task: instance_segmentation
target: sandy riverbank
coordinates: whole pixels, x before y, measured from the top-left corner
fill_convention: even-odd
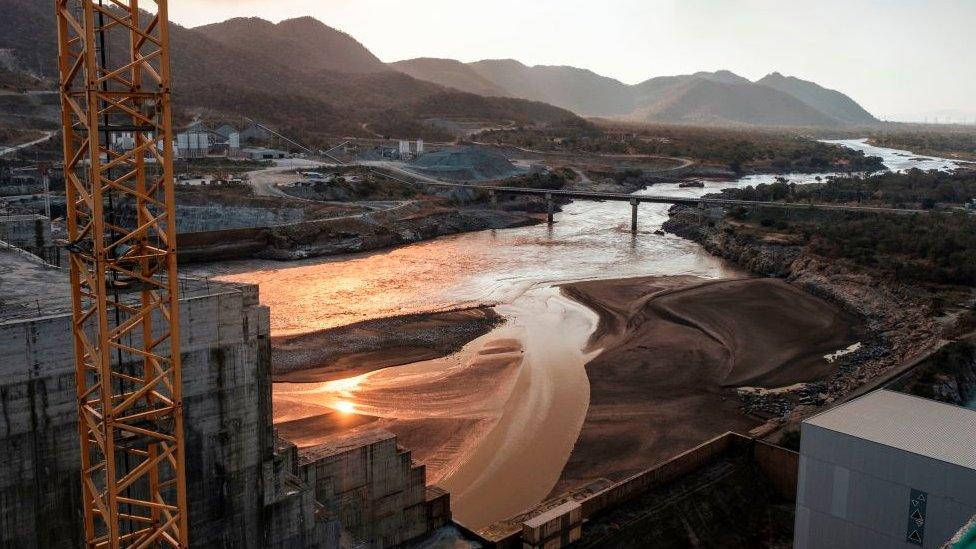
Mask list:
[[[325,331],[305,337],[276,339],[276,358],[287,357],[289,372],[275,388],[275,418],[281,435],[303,447],[314,444],[333,434],[357,428],[385,428],[398,435],[400,443],[428,465],[429,480],[449,487],[463,521],[476,528],[527,509],[546,496],[581,486],[599,478],[621,479],[728,430],[746,432],[762,422],[745,414],[733,388],[743,386],[776,387],[820,379],[833,370],[823,356],[849,346],[857,337],[856,323],[833,306],[776,279],[706,280],[689,276],[590,281],[566,285],[560,290],[573,301],[560,298],[555,288],[533,300],[539,307],[532,326],[506,324],[490,329],[497,321],[490,309],[478,308],[433,315],[413,315]],[[433,327],[429,348],[404,346],[404,339]],[[573,302],[585,304],[594,320],[573,309]],[[332,356],[329,367],[321,367],[323,356]],[[442,356],[460,344],[461,352]]]
[[[273,375],[276,382],[323,382],[353,377],[385,368],[440,358],[458,352],[469,342],[487,333],[504,321],[491,307],[479,306],[440,312],[414,314],[368,320],[344,326],[299,335],[273,337],[272,342]]]
[[[601,322],[589,345],[604,351],[586,365],[591,389],[590,404],[582,431],[554,494],[603,478],[619,480],[727,431],[747,432],[762,422],[743,413],[733,388],[744,386],[775,388],[824,378],[834,369],[823,357],[857,341],[857,322],[834,306],[778,279],[756,279],[705,281],[688,277],[656,277],[619,280],[604,280],[565,285],[564,292],[598,312]]]

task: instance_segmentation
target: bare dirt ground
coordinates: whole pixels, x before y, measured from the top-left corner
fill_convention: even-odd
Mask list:
[[[604,351],[586,365],[591,391],[590,405],[583,428],[554,495],[603,477],[618,481],[729,430],[745,433],[762,422],[744,414],[732,388],[745,385],[772,388],[821,379],[834,368],[823,357],[857,340],[857,322],[832,305],[777,279],[752,279],[705,282],[689,277],[671,277],[592,281],[563,286],[566,293],[598,312],[602,321],[590,344]]]
[[[376,427],[396,433],[400,443],[428,466],[428,481],[449,487],[458,500],[465,524],[478,528],[536,505],[545,494],[556,495],[600,479],[620,480],[727,431],[747,432],[763,421],[745,414],[734,388],[745,385],[773,388],[822,378],[834,368],[823,357],[857,341],[858,323],[826,302],[776,279],[707,280],[689,276],[588,281],[562,286],[562,293],[594,317],[589,325],[558,307],[551,322],[538,319],[534,324],[554,327],[537,334],[510,324],[498,326],[491,310],[483,308],[382,319],[304,336],[275,339],[277,369],[286,364],[290,373],[279,375],[274,394],[276,425],[281,435],[302,447],[318,444],[337,432]],[[593,335],[580,357],[564,355],[539,341],[554,342],[574,330]],[[512,483],[539,484],[542,493],[512,493]],[[434,339],[421,345],[414,338],[428,332]],[[577,369],[583,385],[571,380]],[[515,495],[525,500],[512,507]],[[565,438],[565,454],[557,450]]]
[[[468,342],[483,335],[502,322],[502,318],[489,307],[481,306],[441,312],[415,314],[370,320],[302,335],[277,337],[273,339],[273,364],[275,381],[296,383],[329,381],[356,376],[384,368],[440,358],[459,351]]]

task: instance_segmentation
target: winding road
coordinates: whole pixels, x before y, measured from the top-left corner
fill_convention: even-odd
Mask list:
[[[49,132],[44,132],[46,136],[26,143],[8,147],[0,147],[0,156],[2,156],[45,142],[51,139],[57,133],[48,131]]]

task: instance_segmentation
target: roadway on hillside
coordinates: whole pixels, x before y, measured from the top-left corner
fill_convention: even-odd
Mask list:
[[[507,145],[482,142],[473,142],[477,145],[499,148],[511,148],[526,153],[542,156],[574,156],[581,160],[587,157],[602,159],[613,159],[636,160],[644,159],[651,160],[669,160],[678,162],[677,166],[663,168],[650,170],[644,170],[654,174],[680,170],[691,166],[697,164],[697,161],[687,158],[662,155],[630,154],[609,154],[587,153],[579,153],[552,151],[544,151],[526,148],[513,145]]]
[[[13,146],[4,147],[0,147],[0,156],[4,156],[11,153],[43,143],[51,139],[57,133],[48,131],[49,132],[44,132],[45,136],[41,138],[25,143]]]

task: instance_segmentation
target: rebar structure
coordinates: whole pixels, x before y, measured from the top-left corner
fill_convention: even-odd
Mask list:
[[[172,156],[168,19],[166,0],[150,0],[146,11],[140,10],[139,0],[55,0],[58,27],[60,84],[74,332],[85,534],[88,548],[188,547],[181,367],[179,349],[179,312]]]

